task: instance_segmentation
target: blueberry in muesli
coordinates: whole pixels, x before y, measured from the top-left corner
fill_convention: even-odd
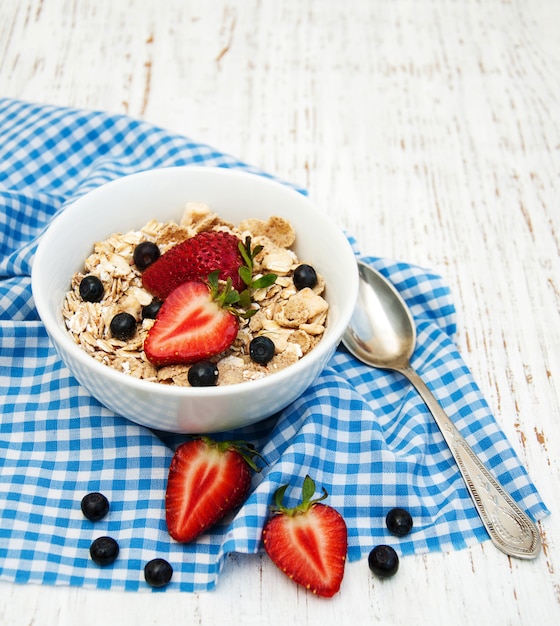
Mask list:
[[[104,294],[104,287],[102,282],[96,275],[85,275],[81,281],[79,287],[79,292],[82,299],[86,302],[100,302]]]
[[[122,312],[115,315],[111,321],[110,326],[111,333],[114,338],[125,341],[131,338],[136,333],[136,320],[130,313]]]
[[[187,375],[190,385],[194,387],[201,386],[212,386],[216,385],[218,378],[218,369],[215,363],[205,360],[194,363],[190,368]]]
[[[155,319],[163,303],[159,298],[153,298],[151,302],[142,308],[142,320],[149,319]]]
[[[134,250],[133,259],[136,266],[142,272],[155,262],[161,255],[160,251],[157,245],[151,242],[147,241],[138,244]]]
[[[266,365],[273,357],[275,353],[275,344],[269,337],[263,336],[257,336],[250,342],[249,351],[251,359],[255,362],[261,365]]]
[[[293,279],[296,289],[300,290],[306,288],[314,288],[318,281],[317,274],[314,268],[307,264],[300,265],[294,270]]]

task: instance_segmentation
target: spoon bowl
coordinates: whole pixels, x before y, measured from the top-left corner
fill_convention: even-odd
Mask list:
[[[359,289],[357,306],[343,340],[347,348],[360,360],[378,368],[397,369],[406,368],[414,351],[416,342],[416,330],[413,318],[406,304],[394,286],[379,273],[363,263],[358,263],[359,281]]]
[[[392,283],[368,265],[359,261],[359,294],[356,308],[342,341],[349,351],[361,361],[373,367],[397,371],[406,377],[418,391],[429,409],[454,457],[467,488],[484,525],[496,547],[508,555],[525,559],[535,558],[540,550],[540,536],[536,525],[519,507],[498,481],[492,475],[465,440],[432,393],[410,364],[416,345],[416,331],[413,317],[406,303]]]

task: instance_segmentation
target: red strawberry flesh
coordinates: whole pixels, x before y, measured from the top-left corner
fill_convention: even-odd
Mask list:
[[[176,364],[190,364],[220,353],[229,347],[236,338],[239,326],[237,317],[217,304],[212,298],[208,287],[204,283],[191,281],[182,284],[169,295],[161,306],[156,319],[144,342],[144,350],[148,360],[157,366]]]
[[[263,530],[263,541],[266,552],[277,567],[291,579],[320,596],[331,597],[339,591],[344,572],[347,550],[347,528],[344,519],[333,507],[319,503],[329,495],[324,488],[321,496],[314,499],[315,485],[310,477],[306,476],[303,483],[301,503],[291,509],[281,504],[288,485],[284,485],[276,490],[274,497],[274,514],[267,522]]]
[[[167,525],[170,536],[181,543],[191,541],[207,530],[243,502],[249,492],[251,476],[248,464],[235,448],[213,443],[203,439],[199,439],[185,443],[178,447],[170,464],[165,500]]]
[[[233,288],[239,290],[243,289],[243,283],[239,276],[238,271],[243,264],[243,259],[238,249],[239,239],[231,233],[219,231],[206,231],[198,234],[171,248],[147,268],[142,275],[143,286],[151,293],[164,301],[170,293],[182,284],[189,281],[205,281],[210,273],[219,269],[219,278],[224,281],[231,277]]]
[[[263,533],[265,550],[273,562],[287,575],[297,583],[309,589],[315,594],[325,597],[331,597],[339,591],[344,572],[347,549],[347,530],[343,518],[334,508],[320,504],[315,504],[305,513],[300,513],[293,516],[278,514],[271,518],[267,524]]]

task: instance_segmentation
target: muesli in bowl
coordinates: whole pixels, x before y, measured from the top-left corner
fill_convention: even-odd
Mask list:
[[[138,230],[114,234],[95,244],[81,271],[75,273],[63,305],[63,317],[73,340],[92,357],[115,370],[146,381],[183,386],[228,385],[256,380],[292,365],[314,348],[324,334],[329,305],[324,297],[325,281],[310,264],[299,260],[292,248],[297,237],[293,227],[284,217],[274,216],[267,219],[248,218],[235,225],[220,217],[204,202],[187,202],[181,220],[162,222],[154,219]]]
[[[304,393],[327,366],[353,314],[358,294],[358,273],[353,249],[344,234],[330,218],[303,194],[268,177],[226,168],[188,165],[148,170],[124,176],[80,195],[65,205],[42,236],[33,260],[32,281],[34,303],[50,339],[67,371],[60,369],[67,393],[76,394],[88,393],[111,412],[144,426],[160,431],[197,434],[228,431],[252,424],[281,411]],[[291,225],[296,237],[290,249],[302,263],[312,265],[325,289],[320,295],[328,305],[327,321],[322,334],[309,337],[321,338],[293,364],[249,382],[203,386],[174,383],[162,384],[124,372],[91,356],[69,331],[63,307],[76,274],[85,274],[84,261],[98,242],[110,241],[112,233],[138,232],[154,220],[161,224],[175,222],[179,227],[186,201],[206,203],[225,225],[207,225],[206,230],[238,229],[247,219],[266,224],[275,216]],[[132,266],[130,260],[123,262],[108,254],[115,267],[122,267],[121,286],[127,283]],[[122,357],[131,351],[127,341],[100,352],[110,356],[114,353]],[[92,401],[83,399],[84,413],[103,410]],[[80,334],[88,332],[88,322],[79,321],[79,316],[72,322]],[[279,266],[273,264],[265,273],[277,273],[280,284],[285,277]],[[250,229],[253,249],[261,234],[253,224]],[[137,307],[131,300],[141,292],[126,288],[130,306]],[[128,366],[132,372],[137,366],[135,354]],[[258,291],[253,289],[254,307],[258,309]],[[108,312],[102,323],[110,325],[113,315]],[[113,342],[113,336],[94,340]],[[132,250],[136,240],[123,246]],[[135,318],[137,328],[144,324]],[[74,378],[82,388],[71,383]]]

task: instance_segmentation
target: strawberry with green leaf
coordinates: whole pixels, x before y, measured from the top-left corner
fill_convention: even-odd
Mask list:
[[[236,338],[239,327],[239,317],[233,305],[239,300],[239,292],[232,290],[229,279],[225,287],[220,290],[216,272],[210,275],[207,283],[192,281],[184,283],[170,293],[161,306],[155,321],[144,342],[144,351],[149,361],[157,366],[177,364],[191,364],[220,353],[228,348]]]
[[[245,245],[238,240],[237,253],[246,264],[238,267],[239,277],[245,288],[240,292],[233,287],[232,277],[228,275],[225,281],[221,280],[223,269],[215,269],[203,280],[199,278],[182,282],[168,293],[144,342],[144,349],[147,359],[156,366],[191,364],[219,354],[229,348],[236,339],[239,328],[239,319],[247,319],[257,311],[252,308],[252,290],[270,286],[276,281],[276,275],[271,273],[253,279],[254,258],[263,247],[257,246],[251,250],[251,240],[247,237]],[[170,283],[169,274],[166,270],[161,276],[167,289]],[[147,272],[167,255],[163,256],[148,268]],[[163,293],[160,289],[154,289],[153,294]],[[150,281],[155,279],[151,274]]]
[[[250,490],[252,471],[259,471],[253,457],[261,457],[250,443],[235,441],[226,441],[218,442],[208,437],[200,437],[183,443],[177,448],[170,464],[165,499],[166,519],[169,535],[179,542],[190,542],[209,529],[244,502]]]
[[[313,499],[315,492],[315,482],[307,475],[302,486],[302,500],[296,507],[288,508],[283,505],[283,499],[288,485],[281,486],[274,494],[273,514],[264,527],[263,534],[264,548],[275,565],[291,579],[316,594],[325,597],[331,597],[338,592],[343,578],[347,551],[347,528],[344,519],[334,508],[321,503],[328,495],[324,488],[321,497]]]

